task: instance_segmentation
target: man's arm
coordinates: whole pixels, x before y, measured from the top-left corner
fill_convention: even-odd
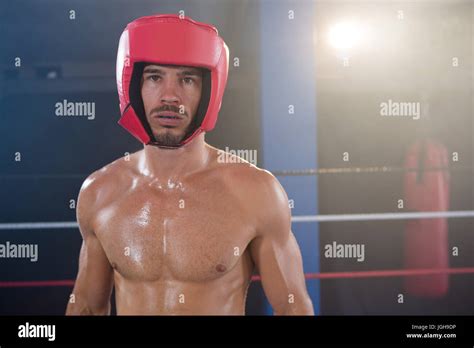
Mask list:
[[[90,177],[84,183],[79,195],[77,209],[77,219],[83,240],[79,260],[79,269],[73,292],[67,307],[66,315],[110,315],[110,298],[113,286],[113,270],[99,240],[94,231],[92,225],[92,218],[94,210],[96,194],[91,184],[95,179]]]
[[[286,193],[279,183],[271,174],[265,173],[260,183],[263,190],[259,192],[264,200],[258,199],[260,205],[255,207],[260,216],[257,229],[257,236],[250,244],[251,255],[259,271],[265,293],[274,310],[274,315],[314,315],[313,305],[307,293],[300,251],[295,238],[291,230],[291,216]]]

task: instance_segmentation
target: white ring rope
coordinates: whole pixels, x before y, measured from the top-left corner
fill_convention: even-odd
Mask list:
[[[353,214],[340,214],[320,215],[296,216],[292,217],[292,222],[326,222],[349,221],[365,221],[388,220],[417,219],[448,218],[461,218],[474,217],[474,211],[434,211],[432,212],[406,212]],[[24,222],[22,223],[0,223],[0,230],[40,229],[59,229],[78,228],[77,222]]]
[[[78,228],[77,222],[23,222],[21,223],[0,223],[0,230],[10,230],[31,229],[61,229],[74,228]]]
[[[409,212],[377,213],[355,214],[342,214],[302,216],[294,216],[292,219],[293,222],[318,222],[341,221],[363,221],[386,220],[415,219],[447,218],[457,218],[474,217],[474,211],[432,211],[428,212]]]

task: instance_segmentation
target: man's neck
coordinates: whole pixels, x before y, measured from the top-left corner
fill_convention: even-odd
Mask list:
[[[156,179],[161,183],[168,183],[178,181],[188,174],[198,171],[204,168],[208,163],[210,151],[204,140],[204,134],[201,134],[189,143],[179,148],[173,149],[166,149],[151,145],[145,145],[144,150],[140,158],[138,170],[144,175]]]

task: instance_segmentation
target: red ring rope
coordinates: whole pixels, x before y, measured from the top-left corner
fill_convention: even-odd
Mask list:
[[[357,278],[380,277],[410,276],[430,275],[437,274],[467,274],[474,273],[474,267],[469,268],[460,268],[428,269],[410,269],[406,270],[402,269],[396,270],[386,270],[366,271],[344,272],[334,272],[312,273],[305,274],[305,279],[328,279]],[[257,281],[261,280],[261,276],[252,276],[252,280]]]
[[[410,276],[414,276],[440,274],[470,274],[474,273],[474,267],[467,267],[465,268],[455,268],[433,269],[411,269],[405,270],[401,269],[397,270],[384,270],[366,271],[344,272],[335,272],[309,273],[305,274],[305,279],[333,279],[356,278],[383,277]],[[75,280],[54,280],[52,281],[0,281],[0,288],[23,287],[41,287],[74,286]],[[260,281],[262,277],[258,276],[252,276],[251,281]]]

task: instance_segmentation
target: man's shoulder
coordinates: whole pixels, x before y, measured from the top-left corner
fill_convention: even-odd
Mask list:
[[[257,167],[255,164],[240,156],[235,153],[215,148],[211,149],[213,156],[213,169],[221,175],[225,174],[224,178],[229,177],[233,179],[244,179],[242,180],[263,178],[271,174],[265,170]]]
[[[270,171],[260,168],[241,157],[235,154],[223,151],[224,150],[215,149],[215,169],[219,176],[224,180],[228,181],[230,185],[240,190],[244,190],[255,195],[263,195],[267,197],[285,192],[277,179]]]
[[[136,160],[137,153],[126,155],[115,160],[90,174],[84,181],[80,189],[79,198],[90,203],[98,203],[102,200],[111,196],[112,194],[117,192],[117,187],[120,187],[124,180],[131,176]]]
[[[224,181],[232,194],[236,195],[244,205],[246,211],[250,214],[252,221],[254,218],[258,233],[271,234],[276,230],[280,230],[280,226],[287,226],[291,220],[291,214],[288,201],[288,197],[284,189],[278,180],[271,172],[244,161],[239,163],[233,163],[233,160],[228,162],[219,163],[216,171],[217,177]],[[284,233],[288,233],[290,227],[283,229]]]

